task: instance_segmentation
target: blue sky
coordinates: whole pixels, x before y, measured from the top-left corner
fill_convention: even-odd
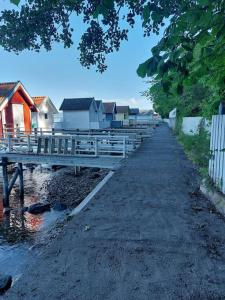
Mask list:
[[[54,44],[52,52],[47,52],[43,49],[40,53],[25,51],[18,55],[13,53],[9,53],[0,48],[0,58],[1,64],[0,82],[20,80],[28,91],[32,96],[46,95],[50,97],[58,108],[64,98],[69,97],[93,97],[107,101],[116,101],[121,105],[128,105],[145,109],[151,108],[151,103],[140,95],[144,91],[150,86],[145,81],[137,76],[136,71],[138,65],[146,60],[151,54],[150,50],[156,44],[160,37],[153,35],[148,38],[144,38],[142,29],[139,22],[134,29],[130,31],[129,37],[129,41],[122,44],[120,51],[109,55],[107,59],[108,69],[105,73],[101,74],[97,73],[94,69],[88,70],[81,66],[78,59],[79,53],[76,48],[81,34],[84,30],[84,25],[74,17],[73,24],[75,28],[75,43],[71,49],[64,49],[62,45]]]

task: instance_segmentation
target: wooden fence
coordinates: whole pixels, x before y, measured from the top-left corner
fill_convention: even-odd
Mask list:
[[[225,195],[225,115],[215,115],[217,116],[213,116],[212,120],[211,133],[211,139],[210,148],[212,156],[210,161],[209,164],[209,174],[213,181]]]
[[[127,152],[135,150],[134,144],[132,148],[127,143],[127,137],[117,136],[119,137],[111,136],[92,136],[70,135],[27,135],[19,133],[19,136],[13,136],[9,134],[3,138],[0,138],[0,145],[3,149],[5,153],[13,153],[47,155],[60,155],[83,156],[108,156],[115,155],[119,156],[126,157]]]

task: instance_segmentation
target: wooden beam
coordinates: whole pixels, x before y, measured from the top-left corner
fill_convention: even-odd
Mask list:
[[[19,173],[19,172],[18,168],[17,168],[12,178],[9,183],[8,190],[9,194],[10,194],[13,187],[18,177]]]
[[[24,199],[24,184],[23,171],[23,167],[22,163],[19,163],[18,165],[19,175],[18,173],[19,177],[20,193],[20,198],[23,199]]]
[[[2,163],[3,179],[3,207],[5,208],[9,208],[9,197],[8,180],[8,174],[7,169],[8,159],[6,157],[2,157]]]
[[[107,157],[102,156],[100,157],[88,157],[84,155],[83,157],[82,155],[71,157],[72,156],[58,155],[42,155],[44,154],[39,155],[27,154],[9,153],[3,155],[7,156],[7,160],[8,158],[8,163],[21,163],[28,164],[26,163],[39,164],[59,165],[66,166],[73,166],[90,167],[94,167],[110,169],[117,169],[120,165],[121,160],[122,162],[122,158],[121,156],[115,157],[117,156]],[[1,158],[1,153],[0,156]]]

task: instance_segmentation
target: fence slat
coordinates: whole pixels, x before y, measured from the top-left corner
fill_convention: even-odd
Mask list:
[[[210,159],[209,166],[209,174],[216,186],[219,187],[222,192],[225,193],[225,115],[216,115],[218,116],[213,116],[212,120],[211,133],[210,149],[212,153],[212,158]]]

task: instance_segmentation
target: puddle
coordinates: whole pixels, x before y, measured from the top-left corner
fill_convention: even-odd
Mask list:
[[[22,208],[41,201],[45,199],[44,191],[42,188],[43,183],[51,178],[52,172],[53,171],[37,169],[33,170],[28,169],[24,171],[25,196],[23,202],[20,201],[18,186],[13,189],[10,199],[10,203],[11,211],[6,214],[3,213],[2,194],[2,179],[0,174],[0,267],[0,273],[12,275],[16,279],[22,271],[22,267],[32,256],[36,250],[29,250],[32,246],[38,243],[46,234],[47,237],[47,231],[56,221],[64,216],[66,212],[59,212],[52,210],[43,214],[37,215],[22,212]]]

